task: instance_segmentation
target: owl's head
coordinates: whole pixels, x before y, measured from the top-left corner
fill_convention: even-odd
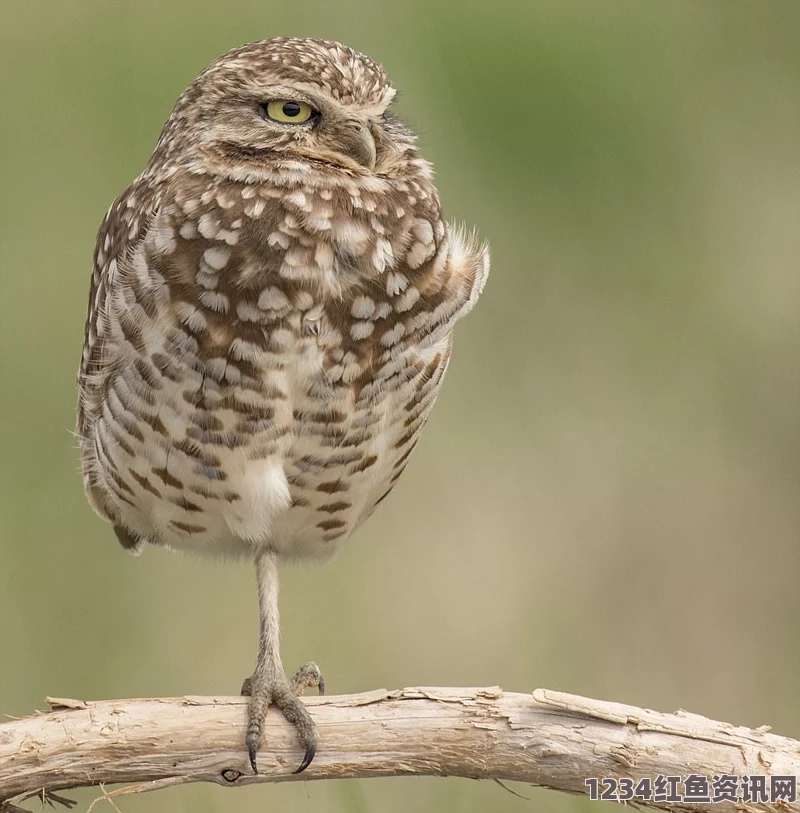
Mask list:
[[[278,38],[241,46],[218,58],[199,74],[179,98],[154,154],[170,161],[200,158],[220,170],[262,165],[288,167],[303,166],[350,175],[393,175],[414,153],[414,136],[389,110],[395,92],[381,66],[363,54],[338,43],[316,39]]]

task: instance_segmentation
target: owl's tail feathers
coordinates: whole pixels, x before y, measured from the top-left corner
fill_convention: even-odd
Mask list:
[[[134,535],[124,527],[119,525],[113,525],[114,531],[120,543],[124,549],[132,555],[139,556],[142,552],[147,541]]]

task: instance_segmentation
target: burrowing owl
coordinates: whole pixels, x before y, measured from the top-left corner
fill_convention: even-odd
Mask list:
[[[255,560],[260,606],[260,644],[255,670],[241,691],[250,695],[246,744],[254,771],[266,707],[274,703],[296,727],[305,752],[299,771],[312,761],[318,741],[314,725],[298,693],[322,680],[314,663],[287,680],[279,654],[277,561],[327,557],[334,553],[385,497],[401,475],[437,395],[450,357],[454,324],[476,303],[489,269],[488,251],[443,221],[430,166],[416,151],[414,135],[390,112],[394,92],[380,64],[341,44],[320,40],[280,38],[235,48],[205,68],[180,96],[144,171],[112,204],[100,229],[96,246],[79,386],[78,428],[86,489],[93,508],[113,526],[123,547],[137,553],[146,543]]]

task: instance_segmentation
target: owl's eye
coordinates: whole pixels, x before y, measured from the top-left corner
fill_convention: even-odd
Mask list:
[[[265,117],[280,123],[299,124],[307,122],[315,115],[316,111],[308,104],[302,101],[286,100],[275,100],[261,105],[261,109]]]

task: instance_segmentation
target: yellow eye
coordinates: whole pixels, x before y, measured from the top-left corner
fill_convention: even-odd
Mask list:
[[[261,106],[267,117],[275,121],[283,123],[298,124],[309,121],[316,111],[308,104],[302,101],[284,100],[275,100]]]

